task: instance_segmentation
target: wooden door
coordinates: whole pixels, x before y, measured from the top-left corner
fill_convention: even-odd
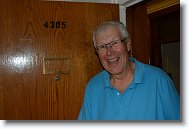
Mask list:
[[[114,4],[77,3],[69,2],[55,2],[31,0],[21,0],[17,1],[13,0],[2,0],[0,6],[0,70],[0,119],[11,120],[76,120],[81,107],[84,95],[84,91],[87,83],[90,78],[102,69],[93,48],[92,37],[92,31],[96,25],[103,21],[110,20],[119,20],[119,6]],[[56,75],[52,72],[63,63],[60,69],[67,72],[56,76]],[[44,61],[48,66],[46,70],[48,74],[44,74]]]
[[[126,22],[129,34],[131,39],[132,47],[132,56],[136,58],[138,60],[144,63],[149,64],[150,62],[150,44],[149,39],[150,29],[148,23],[148,18],[147,13],[146,2],[144,1],[132,6],[131,6],[126,9]]]

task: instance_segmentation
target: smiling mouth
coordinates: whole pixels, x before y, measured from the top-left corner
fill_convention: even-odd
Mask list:
[[[119,57],[116,58],[108,59],[108,63],[111,64],[115,64],[119,61]]]

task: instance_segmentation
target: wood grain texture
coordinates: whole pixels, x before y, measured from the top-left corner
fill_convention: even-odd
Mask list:
[[[138,3],[140,4],[136,5],[130,7],[126,9],[126,13],[127,19],[126,17],[127,23],[128,32],[129,32],[132,44],[132,53],[133,57],[134,57],[138,60],[142,62],[147,64],[149,63],[150,55],[150,51],[149,34],[150,32],[147,13],[146,14],[147,9],[146,8],[146,4],[144,3]]]
[[[1,74],[0,83],[0,119],[11,120],[72,120],[76,119],[80,110],[84,95],[84,91],[88,80],[102,69],[97,57],[94,52],[92,40],[92,31],[96,25],[103,21],[110,20],[119,20],[119,6],[112,4],[77,3],[69,2],[57,2],[26,0],[21,0],[17,1],[11,0],[2,0],[0,6],[0,31],[0,76]],[[61,75],[61,79],[58,81],[54,80],[55,75],[44,75],[42,67],[43,65],[43,57],[64,57],[70,59],[70,73]],[[54,28],[47,28],[43,27],[44,21],[58,21],[61,20],[66,21],[66,29]]]

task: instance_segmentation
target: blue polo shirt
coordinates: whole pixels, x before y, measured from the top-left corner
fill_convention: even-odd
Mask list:
[[[171,80],[166,73],[159,68],[144,64],[140,62],[133,58],[129,59],[135,63],[135,68],[134,77],[132,82],[125,91],[124,93],[120,93],[117,89],[112,86],[110,82],[110,74],[104,70],[92,78],[89,82],[86,88],[85,95],[82,107],[79,115],[78,120],[180,120],[180,98]]]

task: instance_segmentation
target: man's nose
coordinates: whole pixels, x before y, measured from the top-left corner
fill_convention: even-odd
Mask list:
[[[113,47],[108,44],[106,47],[106,53],[107,55],[111,55],[113,51],[112,48]]]

